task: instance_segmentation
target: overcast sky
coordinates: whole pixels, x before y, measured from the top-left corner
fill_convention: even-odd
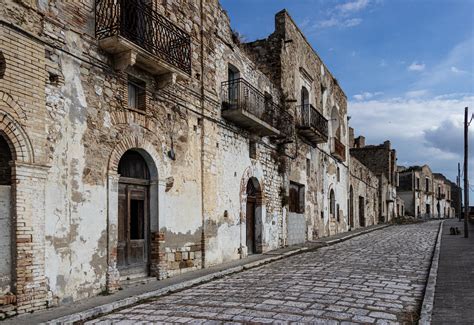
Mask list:
[[[462,162],[464,107],[468,106],[474,113],[474,0],[345,0],[341,1],[323,0],[221,0],[223,6],[230,14],[232,27],[250,41],[267,37],[274,29],[274,14],[284,8],[288,10],[326,64],[339,81],[349,100],[350,123],[357,135],[365,135],[367,144],[377,144],[389,139],[397,151],[399,165],[415,165],[429,164],[433,171],[442,173],[452,180],[456,180],[458,162]],[[472,142],[470,178],[474,190],[474,136],[470,136]],[[474,201],[473,191],[471,191],[471,206]]]

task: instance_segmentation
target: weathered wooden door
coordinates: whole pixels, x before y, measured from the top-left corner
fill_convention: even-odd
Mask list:
[[[359,224],[361,227],[365,227],[366,226],[365,215],[365,201],[364,197],[360,196],[359,197]]]
[[[120,181],[119,186],[118,237],[118,266],[121,270],[121,276],[125,275],[139,273],[147,273],[148,265],[148,216],[149,212],[148,203],[148,186],[137,184],[140,181],[135,180],[133,185],[129,179],[129,183]]]
[[[247,199],[246,224],[246,245],[248,249],[248,254],[252,254],[256,252],[255,245],[255,218],[256,202],[256,198],[254,197],[248,197]]]

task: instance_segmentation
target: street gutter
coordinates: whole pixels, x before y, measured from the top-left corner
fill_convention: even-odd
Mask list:
[[[439,224],[439,228],[436,245],[433,254],[430,270],[425,289],[425,293],[420,314],[419,325],[427,325],[431,324],[433,308],[438,268],[443,228],[444,220]]]
[[[315,247],[303,247],[283,253],[274,256],[251,262],[235,267],[213,273],[190,280],[184,281],[180,283],[171,285],[160,289],[151,291],[102,305],[79,312],[48,321],[41,324],[72,324],[77,322],[81,322],[95,318],[129,306],[137,304],[143,301],[164,296],[215,280],[219,278],[251,269],[288,257],[316,250],[322,247],[328,247],[342,242],[368,233],[386,228],[392,225],[383,225],[381,226],[350,234],[346,236],[332,240],[325,240],[310,242]]]

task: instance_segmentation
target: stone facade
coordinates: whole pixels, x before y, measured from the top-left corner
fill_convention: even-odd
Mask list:
[[[130,5],[136,1],[34,1],[0,0],[0,210],[1,214],[0,317],[29,312],[118,290],[126,280],[144,276],[164,278],[301,242],[350,230],[349,189],[352,184],[356,198],[363,197],[366,225],[376,224],[387,192],[380,182],[393,183],[391,174],[370,171],[349,155],[349,134],[346,97],[337,82],[285,10],[277,14],[275,32],[266,39],[242,45],[231,29],[228,16],[217,0],[199,0],[153,1],[141,14],[154,10],[157,24],[165,24],[180,37],[165,46],[178,50],[165,57],[130,40],[130,35],[105,35],[100,26],[113,15],[102,16],[96,13],[98,6],[107,13],[117,9],[118,3]],[[303,107],[311,107],[321,123],[303,132]],[[235,103],[242,106],[232,120],[224,108]],[[310,139],[314,132],[318,137],[317,144]],[[234,80],[245,89],[240,94]],[[282,115],[267,117],[268,111]],[[239,98],[255,109],[237,102]]]
[[[354,145],[350,152],[353,156],[369,168],[373,173],[379,177],[379,220],[382,222],[390,221],[397,216],[397,208],[396,204],[397,192],[397,183],[398,179],[397,174],[397,163],[396,150],[392,149],[390,141],[387,141],[380,145],[365,145],[365,140],[363,137],[354,138]]]
[[[349,224],[352,229],[379,224],[379,178],[364,165],[351,155],[350,158],[350,181],[349,204]]]
[[[402,167],[399,168],[399,181],[398,194],[405,204],[406,210],[406,214],[418,218],[453,218],[455,213],[451,205],[452,197],[450,182],[441,174],[433,173],[428,165],[422,166],[413,166],[408,168]]]

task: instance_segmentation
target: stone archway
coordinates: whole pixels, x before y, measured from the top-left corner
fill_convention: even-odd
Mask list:
[[[4,286],[0,293],[0,299],[8,305],[15,304],[17,309],[21,308],[25,312],[46,308],[46,295],[47,291],[44,276],[45,253],[44,248],[44,226],[45,182],[48,171],[47,166],[37,164],[31,142],[28,136],[19,121],[27,121],[23,111],[10,95],[0,90],[0,136],[2,140],[2,153],[9,149],[9,168],[11,175],[9,189],[3,189],[3,197],[9,196],[9,205],[2,211],[3,215],[9,214],[11,234],[10,243],[11,279],[5,281],[10,282],[9,295],[3,296],[8,286]],[[17,231],[19,226],[23,227],[21,231]]]
[[[247,254],[262,253],[262,230],[263,222],[261,212],[262,214],[262,197],[261,186],[256,178],[252,177],[247,183],[246,192],[246,215],[245,219],[246,229],[246,238]]]
[[[258,164],[254,164],[246,169],[241,180],[240,192],[241,200],[241,217],[240,221],[241,225],[241,253],[244,257],[253,253],[262,253],[266,251],[266,244],[264,236],[264,220],[266,212],[266,209],[264,201],[264,193],[263,170]],[[252,224],[248,226],[254,230],[253,249],[249,249],[247,245],[247,231],[251,229],[247,227],[247,221],[248,213],[252,213]],[[248,199],[250,193],[251,205],[248,205]]]
[[[148,226],[147,239],[148,243],[147,254],[147,274],[153,276],[159,277],[163,271],[160,262],[158,250],[163,246],[162,238],[159,234],[159,176],[159,156],[154,146],[149,142],[138,136],[130,136],[123,139],[117,144],[111,153],[108,165],[108,191],[107,195],[108,199],[107,219],[108,229],[108,259],[107,288],[110,293],[120,289],[121,273],[118,266],[119,242],[119,200],[121,180],[119,172],[120,162],[126,153],[132,151],[140,155],[147,166],[149,174],[149,180],[147,180],[147,190]]]

